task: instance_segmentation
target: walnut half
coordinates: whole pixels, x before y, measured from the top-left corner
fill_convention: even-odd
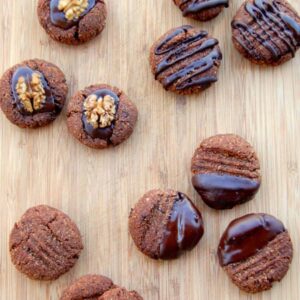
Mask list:
[[[37,110],[41,109],[43,104],[46,99],[45,91],[41,80],[41,75],[38,73],[33,73],[31,79],[31,81],[26,81],[25,77],[21,75],[18,79],[16,86],[16,91],[21,102],[25,110],[31,113],[35,110]]]
[[[91,94],[85,99],[84,104],[84,108],[85,112],[84,113],[86,117],[88,122],[95,128],[104,128],[110,126],[115,119],[116,109],[116,105],[114,100],[111,96],[107,95],[103,97],[99,97],[95,94]]]
[[[88,5],[89,5],[88,0],[59,0],[58,7],[59,10],[64,12],[67,20],[72,21],[78,19],[83,12],[87,9]]]

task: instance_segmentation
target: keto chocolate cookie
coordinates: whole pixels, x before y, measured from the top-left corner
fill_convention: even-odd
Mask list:
[[[300,45],[300,17],[287,1],[283,0],[248,0],[244,2],[234,18],[232,23],[233,37],[233,43],[239,52],[254,63],[274,66],[279,65],[293,58]]]
[[[71,269],[79,258],[80,253],[83,248],[82,242],[79,230],[72,220],[64,213],[54,208],[44,205],[40,205],[27,210],[18,223],[16,223],[10,235],[9,249],[12,261],[18,270],[33,279],[42,280],[54,280]]]
[[[235,284],[241,289],[250,293],[255,293],[270,289],[274,281],[279,281],[284,277],[288,270],[293,256],[293,247],[288,233],[283,224],[273,216],[265,214],[248,214],[231,222],[225,231],[220,241],[218,249],[218,255],[220,264]]]
[[[181,94],[191,94],[198,93],[209,87],[213,83],[217,81],[217,74],[222,59],[222,55],[217,40],[209,36],[207,32],[195,28],[189,25],[185,25],[171,30],[161,37],[152,47],[150,53],[150,62],[152,70],[156,80],[160,82],[166,90]]]
[[[94,38],[102,32],[106,24],[107,12],[106,5],[104,0],[39,0],[37,11],[40,23],[50,37],[59,42],[74,45],[78,45],[86,42]]]
[[[216,209],[230,209],[236,205],[241,204],[250,200],[254,197],[260,186],[261,179],[259,161],[253,148],[249,143],[239,136],[231,134],[217,135],[204,140],[196,150],[192,159],[192,164],[191,168],[193,176],[192,181],[193,185],[205,203],[209,206]]]
[[[41,60],[36,59],[23,62],[12,67],[6,71],[0,80],[0,105],[2,110],[8,119],[14,124],[22,128],[35,128],[44,126],[54,121],[61,111],[64,105],[68,90],[65,77],[61,70],[56,66],[48,62]]]
[[[178,257],[184,251],[193,249],[197,244],[201,238],[204,232],[201,214],[192,202],[185,194],[171,190],[161,191],[163,190],[153,190],[148,192],[143,196],[132,210],[129,217],[129,231],[136,245],[142,253],[150,257],[156,259],[172,259]]]
[[[207,21],[212,19],[216,17],[221,11],[222,13],[223,8],[229,6],[229,0],[173,0],[174,3],[179,7],[183,14],[183,16],[192,18],[201,21]]]
[[[87,146],[100,149],[105,148],[111,145],[115,146],[126,140],[132,133],[138,117],[138,112],[136,107],[120,89],[102,84],[101,84],[88,87],[83,90],[76,93],[71,100],[68,107],[68,126],[70,133],[82,143]]]
[[[60,300],[82,300],[80,299],[98,300],[144,300],[137,292],[133,291],[129,292],[124,289],[117,286],[112,282],[112,280],[104,276],[98,275],[86,275],[81,277],[72,283],[63,293]]]
[[[98,300],[143,300],[143,299],[137,292],[133,291],[127,291],[126,289],[117,287],[115,288],[110,290],[104,293]]]

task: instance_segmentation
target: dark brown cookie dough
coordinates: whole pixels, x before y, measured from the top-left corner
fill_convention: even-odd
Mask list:
[[[212,19],[219,15],[222,11],[224,7],[228,7],[229,5],[229,0],[173,0],[174,3],[179,7],[183,14],[183,16],[192,18],[201,21],[207,21]]]
[[[107,12],[106,5],[104,0],[39,0],[38,4],[37,13],[41,24],[50,37],[59,42],[74,45],[78,45],[86,42],[94,38],[102,32],[106,24]]]
[[[110,290],[104,293],[98,300],[143,300],[143,298],[135,291],[127,291],[126,289],[118,287],[115,288]]]
[[[283,0],[246,0],[238,11],[232,22],[232,26],[233,42],[238,51],[249,60],[255,63],[265,65],[279,65],[293,58],[300,45],[300,17],[287,1]]]
[[[64,213],[54,208],[44,205],[40,205],[27,210],[18,223],[16,223],[10,235],[9,249],[12,261],[18,270],[33,279],[42,280],[54,280],[71,269],[78,259],[83,246],[79,230],[72,220]]]
[[[156,259],[172,259],[178,257],[184,251],[193,249],[198,243],[204,232],[201,214],[197,208],[185,194],[171,190],[161,191],[163,190],[153,190],[146,193],[139,201],[132,210],[129,217],[129,231],[136,245],[142,253],[150,257]]]
[[[192,159],[191,171],[193,175],[192,180],[193,185],[205,203],[209,206],[216,209],[230,209],[236,205],[241,204],[250,200],[254,197],[260,186],[261,181],[260,174],[260,167],[258,158],[252,146],[242,138],[236,135],[230,134],[212,136],[204,140],[196,150]]]
[[[218,40],[210,37],[207,32],[195,28],[189,25],[185,25],[171,30],[161,37],[152,47],[150,53],[150,62],[152,70],[156,80],[160,82],[166,90],[181,94],[193,94],[198,93],[209,87],[213,83],[217,81],[217,74],[222,59],[222,55],[218,44]]]
[[[115,286],[112,280],[104,276],[98,275],[85,275],[76,280],[67,288],[66,288],[61,297],[60,300],[79,300],[83,299],[96,300],[144,300],[137,292],[133,291],[128,292],[126,289]]]
[[[55,120],[60,113],[64,105],[68,90],[65,77],[62,71],[56,66],[51,63],[37,59],[22,62],[12,67],[5,72],[0,80],[0,105],[2,110],[8,119],[14,124],[22,128],[35,128],[45,126]]]
[[[76,93],[71,100],[68,107],[68,127],[71,134],[83,144],[92,148],[102,149],[111,145],[114,146],[118,145],[126,140],[132,133],[138,117],[138,112],[136,107],[120,89],[103,84],[89,86],[83,90]]]
[[[220,264],[235,284],[241,289],[250,293],[255,293],[270,289],[274,281],[279,281],[284,277],[288,270],[293,256],[293,247],[288,233],[281,222],[272,216],[265,214],[248,214],[231,222],[225,231],[219,243],[218,252],[219,260]]]

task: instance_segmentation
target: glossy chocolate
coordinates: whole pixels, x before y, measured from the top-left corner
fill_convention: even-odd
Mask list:
[[[198,0],[193,0],[191,3],[190,0],[186,0],[181,3],[180,7],[183,11],[183,15],[186,16],[190,14],[196,14],[206,10],[209,9],[215,8],[220,6],[229,7],[228,0],[203,0],[199,2]],[[185,8],[183,7],[188,3],[189,3]]]
[[[293,57],[300,45],[300,24],[294,19],[283,11],[276,0],[255,0],[254,3],[246,3],[245,8],[246,12],[252,17],[254,22],[248,24],[242,21],[232,21],[232,27],[239,30],[242,35],[243,39],[238,37],[234,37],[239,43],[251,56],[256,57],[258,56],[257,51],[253,46],[252,39],[258,41],[260,45],[269,51],[275,61],[278,61],[281,57],[289,52]],[[283,52],[279,43],[279,41],[287,47],[288,52]]]
[[[43,74],[39,72],[28,67],[19,67],[14,73],[12,79],[12,83],[11,88],[13,93],[14,103],[21,114],[26,115],[30,115],[38,113],[52,112],[57,114],[61,111],[62,107],[57,103],[56,103],[49,86]],[[21,102],[17,93],[16,88],[18,81],[19,77],[24,77],[26,81],[27,86],[31,87],[30,83],[31,83],[33,73],[39,73],[41,80],[45,93],[46,98],[43,104],[41,109],[30,112],[26,110]]]
[[[85,112],[83,109],[82,119],[84,131],[90,136],[95,139],[96,138],[102,139],[108,141],[108,143],[113,133],[113,132],[115,124],[114,121],[110,126],[103,128],[97,127],[99,128],[94,128],[88,121],[85,114],[83,113]],[[111,96],[114,100],[116,107],[116,114],[118,109],[119,103],[119,98],[113,91],[106,89],[101,89],[91,93],[97,96],[98,98],[103,97],[107,95]],[[85,96],[88,97],[89,95]]]
[[[225,266],[229,264],[242,261],[256,254],[261,249],[264,247],[279,234],[285,231],[283,224],[273,216],[265,214],[249,214],[234,220],[230,223],[221,238],[218,249],[219,262],[221,266]]]
[[[174,73],[172,73],[164,79],[162,83],[165,89],[180,80],[180,83],[176,85],[176,89],[180,90],[199,85],[206,87],[217,80],[217,75],[208,75],[201,78],[196,78],[201,74],[206,72],[212,68],[216,60],[222,59],[222,54],[216,46],[218,45],[218,40],[211,38],[207,39],[208,32],[202,31],[192,36],[185,37],[177,42],[174,41],[180,36],[184,36],[192,26],[186,25],[177,29],[165,38],[155,49],[155,55],[159,56],[162,55],[166,55],[158,65],[155,74],[156,80],[160,74],[169,68],[198,53],[207,52],[207,54],[203,57],[193,61],[181,69]]]
[[[179,192],[175,200],[174,205],[165,230],[164,235],[162,242],[160,246],[160,259],[172,259],[178,257],[182,251],[189,250],[195,247],[201,238],[204,232],[202,217],[200,212],[187,196]]]
[[[51,0],[50,3],[50,16],[52,24],[59,27],[64,29],[68,29],[72,27],[77,25],[81,18],[85,16],[95,5],[96,0],[89,0],[88,2],[88,6],[84,12],[80,15],[80,17],[71,21],[65,18],[65,12],[58,10],[59,0]]]
[[[194,187],[205,203],[209,206],[216,209],[229,209],[233,207],[238,204],[241,204],[250,200],[254,197],[258,190],[260,186],[260,181],[251,179],[244,177],[234,176],[226,174],[208,173],[198,174],[194,175],[192,179],[192,183]]]

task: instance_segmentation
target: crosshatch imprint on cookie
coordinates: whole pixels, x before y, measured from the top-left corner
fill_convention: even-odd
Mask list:
[[[116,105],[114,100],[109,94],[103,97],[99,97],[93,93],[92,95],[88,96],[84,102],[84,113],[87,119],[88,123],[92,125],[95,128],[104,128],[112,125],[112,123],[115,119],[116,111]]]
[[[26,111],[31,113],[35,110],[39,110],[43,107],[42,106],[46,99],[46,96],[44,88],[41,79],[41,75],[38,73],[33,73],[30,80],[29,76],[25,77],[26,76],[21,76],[19,77],[15,88],[18,96],[23,106]]]
[[[78,19],[81,15],[88,8],[89,2],[88,0],[59,0],[58,5],[58,9],[64,13],[67,20],[72,21]]]

